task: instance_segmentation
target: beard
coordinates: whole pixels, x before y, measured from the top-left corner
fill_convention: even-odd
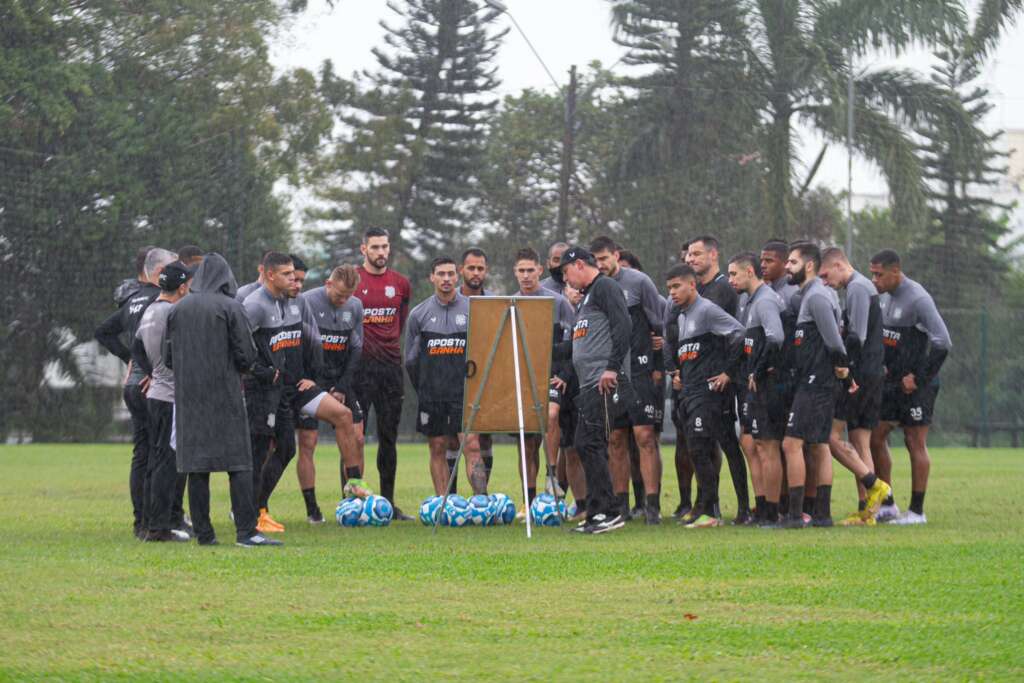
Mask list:
[[[788,280],[789,284],[797,285],[798,286],[803,284],[806,278],[806,272],[802,269],[796,273],[788,273]]]
[[[549,272],[552,279],[557,283],[563,286],[565,283],[561,267],[560,265],[559,267],[549,268]]]
[[[371,260],[372,265],[377,268],[384,268],[388,263],[388,257],[381,256]]]

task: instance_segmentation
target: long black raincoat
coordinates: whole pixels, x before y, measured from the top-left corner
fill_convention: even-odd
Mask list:
[[[168,347],[164,349],[165,363],[174,370],[175,391],[177,466],[179,472],[192,473],[247,471],[252,468],[248,422],[242,391],[242,373],[251,369],[256,357],[256,350],[242,304],[235,300],[237,284],[228,264],[219,254],[208,254],[192,279],[191,293],[175,305],[168,318]]]

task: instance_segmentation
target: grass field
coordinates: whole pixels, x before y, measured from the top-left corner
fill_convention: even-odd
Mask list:
[[[635,523],[609,536],[583,537],[556,529],[542,529],[528,543],[522,526],[441,530],[435,535],[415,521],[375,530],[309,526],[291,467],[273,501],[276,518],[288,525],[284,550],[141,544],[130,535],[127,446],[0,446],[0,679],[120,680],[423,680],[464,677],[493,680],[868,679],[1023,679],[1024,667],[1024,531],[1020,501],[1024,476],[1024,450],[935,450],[927,527],[782,531],[736,528],[688,531],[671,524],[649,529]],[[409,446],[400,451],[398,503],[410,511],[428,492],[425,446]],[[214,523],[223,542],[232,540],[225,475],[214,475]],[[492,490],[517,491],[511,448],[500,448]],[[337,494],[336,467],[322,448],[320,501],[325,510]],[[837,519],[854,505],[852,482],[839,474],[833,510]],[[897,492],[901,507],[908,496],[906,453],[898,451]],[[722,497],[730,514],[734,500],[724,475]],[[662,506],[670,511],[678,501],[670,490]]]

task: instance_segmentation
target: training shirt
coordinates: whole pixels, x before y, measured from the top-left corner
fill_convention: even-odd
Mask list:
[[[363,356],[381,362],[397,365],[401,363],[401,337],[409,312],[411,289],[409,282],[405,277],[389,268],[382,274],[370,274],[362,265],[357,268],[360,277],[360,282],[354,294],[362,302],[364,314],[363,327],[364,339]]]
[[[630,348],[631,322],[622,288],[613,280],[599,273],[588,287],[583,290],[583,296],[576,314],[571,343],[572,362],[581,390],[593,387],[597,384],[603,372],[607,370],[628,375],[628,364]]]
[[[168,316],[173,308],[173,303],[158,298],[146,308],[138,326],[135,341],[142,346],[142,354],[134,353],[133,358],[139,362],[141,369],[151,377],[146,398],[174,403],[175,395],[173,371],[165,366],[163,355]],[[137,345],[133,350],[139,350]]]
[[[540,281],[540,287],[564,296],[565,285],[564,281],[560,281],[551,276],[549,276]]]
[[[762,382],[770,369],[778,367],[785,337],[781,316],[785,306],[782,297],[769,286],[762,284],[748,299],[744,323],[746,330],[744,341],[744,360],[741,378],[746,378],[753,375],[758,384]]]
[[[664,303],[650,277],[638,270],[620,267],[612,277],[623,290],[631,323],[630,351],[631,355],[631,374],[650,373],[654,368],[651,333],[655,332],[660,335],[662,324],[665,314]]]
[[[665,340],[665,364],[669,373],[678,370],[682,388],[681,393],[683,400],[690,404],[721,394],[710,389],[708,379],[724,372],[735,378],[739,370],[743,349],[742,344],[744,328],[737,320],[712,301],[698,295],[688,307],[676,307],[677,314],[675,318],[667,322],[664,332]]]
[[[735,319],[737,315],[739,299],[738,294],[729,283],[725,273],[719,272],[713,279],[706,284],[702,284],[698,278],[697,289],[699,295],[717,305]]]
[[[247,297],[261,287],[261,283],[257,280],[240,286],[237,291],[235,296],[236,300],[243,303]]]
[[[882,295],[879,300],[882,312],[884,341],[884,355],[887,379],[897,383],[908,374],[914,374],[917,386],[923,386],[931,382],[937,375],[952,346],[948,330],[930,294],[918,283],[904,276],[902,282],[892,292]]]
[[[839,381],[834,374],[834,368],[849,366],[845,348],[839,330],[841,313],[836,296],[819,278],[815,278],[803,288],[794,341],[796,369],[796,379],[799,385],[823,389],[833,389]]]
[[[844,313],[844,341],[852,372],[856,380],[871,377],[878,377],[884,374],[884,354],[882,316],[879,295],[871,280],[855,270],[846,285],[846,303]]]
[[[128,344],[133,344],[139,323],[146,309],[159,295],[161,291],[158,286],[148,283],[141,283],[137,289],[127,288],[123,290],[127,296],[120,301],[119,309],[99,325],[95,332],[95,338],[103,347],[127,364],[132,358],[131,350],[122,339],[122,335],[127,335]],[[137,384],[147,374],[133,364],[126,384]]]
[[[303,379],[314,379],[321,374],[321,366],[319,348],[319,332],[315,324],[308,316],[308,310],[302,300],[284,297],[274,298],[266,286],[262,286],[247,297],[243,304],[259,355],[257,365],[280,370],[282,383],[287,386],[293,386]]]
[[[353,375],[362,353],[363,343],[363,305],[359,299],[352,295],[341,307],[335,307],[328,297],[324,286],[300,294],[300,298],[317,326],[322,354],[322,372],[319,381],[325,389],[347,394],[351,391]]]
[[[413,386],[421,402],[462,402],[466,372],[466,349],[469,309],[469,298],[456,292],[455,298],[449,303],[442,302],[436,293],[416,306],[409,315],[405,353],[405,366]]]

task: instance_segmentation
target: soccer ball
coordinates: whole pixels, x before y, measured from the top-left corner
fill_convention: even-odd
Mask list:
[[[470,520],[470,507],[469,503],[464,497],[457,495],[449,496],[441,518],[441,524],[445,526],[461,527],[467,525]]]
[[[474,495],[469,499],[470,517],[470,523],[479,526],[490,526],[493,522],[493,515],[490,498],[485,495]]]
[[[442,496],[431,496],[424,500],[420,507],[419,514],[420,521],[427,526],[433,526],[437,524],[441,516],[440,511],[443,500]]]
[[[362,512],[359,519],[360,526],[385,526],[389,525],[393,517],[393,506],[386,498],[376,495],[370,495],[365,499]]]
[[[568,506],[566,513],[566,517],[570,519],[576,516],[579,512],[578,502],[574,502]]]
[[[492,523],[502,525],[512,524],[516,516],[516,508],[514,502],[506,495],[501,493],[491,494],[490,499],[492,511]]]
[[[562,519],[561,515],[565,513],[565,505],[564,501],[557,501],[550,493],[542,493],[535,498],[531,504],[530,509],[534,524],[541,526],[560,526]]]
[[[347,498],[340,501],[336,509],[336,520],[341,526],[348,527],[354,527],[359,525],[359,520],[363,512],[364,504],[364,500],[357,498]]]

